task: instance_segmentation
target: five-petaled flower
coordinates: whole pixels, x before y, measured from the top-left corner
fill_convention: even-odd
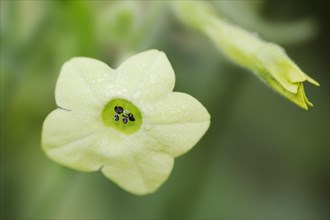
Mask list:
[[[207,130],[210,124],[210,115],[201,103],[189,95],[173,91],[175,80],[174,72],[165,54],[157,50],[150,50],[134,56],[125,61],[118,69],[112,69],[103,62],[89,58],[74,58],[64,64],[57,83],[55,92],[56,102],[59,108],[50,113],[44,122],[42,136],[42,148],[51,159],[65,166],[81,171],[95,171],[100,170],[108,178],[126,190],[137,195],[142,195],[154,192],[167,179],[174,165],[174,159],[190,150],[201,138]]]

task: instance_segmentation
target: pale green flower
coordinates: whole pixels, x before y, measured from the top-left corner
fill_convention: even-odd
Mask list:
[[[305,73],[301,71],[299,67],[288,57],[283,48],[275,44],[262,40],[255,34],[230,24],[219,17],[207,2],[195,1],[181,1],[172,3],[179,17],[183,23],[196,29],[207,35],[222,51],[229,58],[236,63],[252,71],[267,84],[275,90],[299,106],[307,110],[308,106],[314,106],[308,100],[305,94],[303,84],[306,81],[318,86],[320,85]]]
[[[57,83],[55,92],[56,102],[59,108],[50,113],[44,122],[42,136],[42,148],[51,159],[65,166],[81,171],[95,171],[100,170],[108,178],[129,192],[140,195],[154,192],[168,177],[173,167],[174,159],[190,150],[201,138],[207,130],[210,124],[210,115],[200,102],[189,95],[177,92],[172,92],[175,82],[174,72],[165,54],[156,50],[150,50],[134,56],[125,61],[118,69],[112,69],[103,62],[89,58],[74,58],[64,64]]]

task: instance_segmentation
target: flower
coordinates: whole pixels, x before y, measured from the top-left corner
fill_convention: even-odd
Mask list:
[[[172,2],[178,16],[183,23],[200,31],[210,38],[223,53],[234,62],[248,69],[273,89],[302,108],[306,110],[313,105],[307,98],[304,91],[303,82],[309,82],[317,86],[320,84],[299,69],[300,68],[292,61],[281,47],[273,43],[267,42],[261,39],[255,34],[249,32],[243,29],[230,24],[222,19],[216,14],[215,10],[206,3],[201,1],[190,1],[188,2]]]
[[[165,54],[157,50],[150,50],[136,55],[128,59],[116,70],[112,69],[103,62],[90,58],[74,58],[64,64],[61,70],[56,86],[55,95],[58,108],[48,115],[43,125],[42,138],[42,148],[49,158],[69,168],[87,172],[100,170],[108,178],[127,191],[139,195],[149,194],[157,190],[162,183],[167,179],[174,165],[174,159],[190,150],[201,138],[207,130],[210,124],[210,115],[203,105],[194,98],[187,94],[173,91],[175,80],[174,72]]]

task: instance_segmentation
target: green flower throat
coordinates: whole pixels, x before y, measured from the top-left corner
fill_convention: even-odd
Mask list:
[[[113,99],[106,105],[102,112],[102,118],[104,125],[114,128],[119,131],[127,135],[133,134],[134,133],[138,131],[141,126],[142,122],[142,117],[140,112],[138,108],[130,102],[126,100],[122,99]]]

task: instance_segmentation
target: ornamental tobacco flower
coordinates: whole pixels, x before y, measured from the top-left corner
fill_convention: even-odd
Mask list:
[[[309,106],[314,106],[306,97],[304,90],[303,82],[307,81],[319,87],[319,83],[300,70],[300,68],[288,57],[283,48],[273,43],[267,42],[259,38],[258,36],[243,29],[230,24],[219,17],[211,7],[207,3],[199,1],[177,1],[172,4],[182,22],[188,26],[192,27],[202,32],[208,36],[224,54],[234,62],[252,71],[259,78],[276,91],[302,108],[307,110]]]
[[[44,122],[42,134],[42,147],[49,158],[65,166],[81,171],[95,171],[100,170],[108,178],[127,191],[139,195],[155,192],[168,177],[174,165],[174,159],[190,150],[201,138],[207,130],[210,124],[210,115],[201,103],[189,95],[173,91],[175,80],[174,72],[165,54],[156,50],[149,50],[129,58],[116,70],[112,69],[103,62],[89,58],[74,58],[64,64],[57,83],[55,92],[56,102],[59,108],[50,113]]]

